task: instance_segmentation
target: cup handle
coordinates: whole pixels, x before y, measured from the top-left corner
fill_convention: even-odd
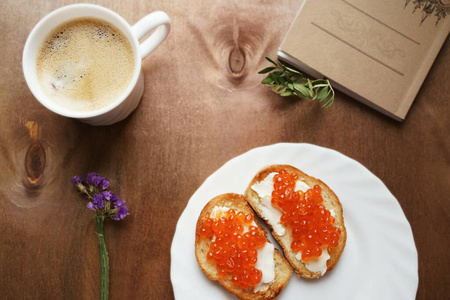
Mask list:
[[[152,30],[156,28],[155,32],[154,32],[144,41],[140,45],[141,60],[147,56],[161,44],[165,40],[169,33],[170,29],[170,19],[166,13],[161,11],[156,11],[144,17],[132,26],[132,31],[136,38],[139,40]]]

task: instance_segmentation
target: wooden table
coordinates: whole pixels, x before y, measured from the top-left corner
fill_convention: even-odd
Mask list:
[[[145,92],[140,106],[129,118],[113,126],[93,127],[51,113],[37,102],[26,85],[22,72],[21,60],[24,43],[33,26],[52,10],[76,1],[39,1],[9,0],[0,2],[0,51],[2,58],[0,75],[0,299],[96,299],[99,293],[100,272],[97,237],[93,215],[70,183],[71,176],[95,171],[111,179],[112,190],[127,200],[131,215],[121,222],[108,222],[105,227],[111,267],[110,278],[110,299],[170,299],[174,298],[170,278],[170,248],[177,221],[191,196],[206,178],[230,159],[253,148],[280,142],[311,143],[336,150],[360,162],[383,181],[399,202],[412,227],[419,258],[419,286],[416,299],[445,299],[450,293],[449,225],[450,165],[450,98],[450,42],[446,41],[415,101],[405,122],[398,123],[338,92],[334,106],[323,110],[318,103],[277,96],[260,83],[262,76],[256,72],[267,65],[264,56],[275,57],[277,49],[299,7],[298,1],[183,1],[87,1],[105,6],[119,13],[132,25],[150,11],[162,10],[170,14],[173,24],[169,37],[143,64],[145,75]],[[25,167],[27,149],[37,140],[46,154],[38,153],[33,166]],[[40,178],[35,184],[28,179],[27,170]]]

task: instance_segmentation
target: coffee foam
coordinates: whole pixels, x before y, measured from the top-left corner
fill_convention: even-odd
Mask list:
[[[45,94],[56,103],[71,110],[78,111],[93,111],[107,106],[122,96],[129,84],[133,75],[134,67],[134,56],[130,42],[117,27],[105,21],[95,18],[88,17],[71,20],[60,25],[51,32],[42,45],[37,57],[36,69],[39,82]]]

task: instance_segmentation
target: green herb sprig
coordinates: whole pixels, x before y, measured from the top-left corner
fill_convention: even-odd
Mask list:
[[[324,103],[321,107],[328,107],[333,105],[335,93],[328,79],[319,79],[311,80],[307,78],[300,72],[283,64],[279,61],[276,62],[268,57],[264,57],[274,66],[267,67],[257,73],[262,74],[270,73],[260,82],[272,88],[272,91],[282,96],[289,96],[294,95],[303,99],[316,100]]]

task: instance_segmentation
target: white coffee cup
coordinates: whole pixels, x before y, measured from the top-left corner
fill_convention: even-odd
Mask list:
[[[97,5],[87,4],[74,4],[57,9],[46,16],[32,30],[25,44],[23,55],[23,70],[26,81],[31,91],[38,101],[50,110],[60,115],[76,119],[92,125],[109,125],[125,119],[138,106],[144,90],[144,82],[142,68],[142,60],[147,56],[164,41],[170,30],[170,20],[167,14],[161,11],[154,12],[142,18],[135,25],[131,26],[120,16],[111,10]],[[59,25],[69,20],[81,17],[93,17],[102,19],[116,26],[130,42],[134,55],[134,68],[131,80],[123,95],[111,102],[108,106],[92,111],[75,111],[57,104],[44,93],[38,81],[36,66],[37,55],[42,44],[51,31]],[[146,39],[142,43],[138,41],[155,28],[157,29]]]

